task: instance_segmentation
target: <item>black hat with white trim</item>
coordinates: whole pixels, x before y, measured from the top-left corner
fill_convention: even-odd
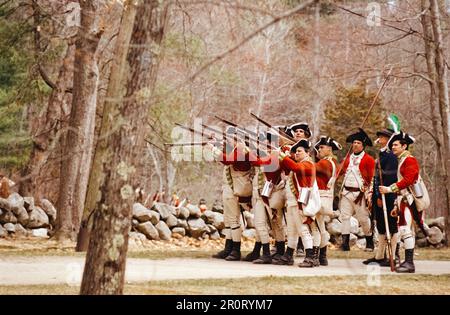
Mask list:
[[[342,147],[337,141],[330,137],[325,136],[321,136],[319,141],[315,144],[315,149],[318,150],[320,145],[326,145],[331,147],[333,151],[334,150],[341,150],[342,148]]]

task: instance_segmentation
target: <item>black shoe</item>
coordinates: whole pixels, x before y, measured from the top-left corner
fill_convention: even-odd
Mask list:
[[[379,263],[380,266],[383,267],[390,267],[390,260],[386,258],[384,259],[382,259]],[[395,261],[394,264],[395,266]]]
[[[281,259],[285,252],[285,242],[283,241],[276,241],[275,246],[276,244],[276,252],[271,255],[272,259],[272,263]]]
[[[279,261],[283,255],[277,254],[275,254],[271,256],[272,262],[273,264],[277,264],[275,262]]]
[[[396,264],[400,264],[401,260],[400,255],[400,243],[398,243],[396,244],[395,257],[395,262]]]
[[[350,235],[348,234],[342,234],[342,243],[341,250],[344,251],[350,251],[350,244],[349,246],[350,239]]]
[[[404,262],[399,265],[401,266],[396,267],[395,271],[398,273],[415,273],[415,266],[413,260],[414,253],[414,249],[406,249],[405,252],[405,260]]]
[[[298,266],[302,268],[310,268],[314,267],[314,258],[313,249],[306,249],[306,256],[303,262],[301,262]]]
[[[259,258],[260,256],[261,246],[261,242],[256,242],[254,247],[253,251],[246,256],[246,257],[242,260],[251,262]]]
[[[231,253],[233,245],[233,241],[230,239],[226,239],[225,246],[223,250],[212,256],[213,258],[224,259]]]
[[[284,255],[285,251],[285,241],[276,241],[276,254],[279,254],[280,256]]]
[[[241,254],[240,250],[241,242],[233,242],[233,248],[231,252],[225,259],[225,260],[230,261],[239,261],[241,258]]]
[[[294,264],[293,253],[294,249],[288,247],[284,255],[279,258],[281,259],[274,261],[272,261],[273,264],[280,265],[292,265]]]
[[[314,267],[316,267],[320,266],[319,255],[319,246],[314,246],[313,249],[313,261]]]
[[[372,235],[370,236],[365,236],[366,242],[366,249],[365,247],[364,251],[369,252],[373,252],[374,250],[374,246],[373,237]]]
[[[327,246],[320,248],[319,257],[319,262],[321,266],[326,266],[328,265],[327,254]]]
[[[386,258],[381,259],[377,259],[374,257],[363,261],[362,263],[366,265],[373,264],[377,264],[381,266],[385,266],[384,264],[388,263],[387,264],[387,266],[390,266],[389,260],[385,259]]]
[[[270,255],[265,255],[263,254],[257,259],[252,262],[255,264],[272,264],[272,256]]]

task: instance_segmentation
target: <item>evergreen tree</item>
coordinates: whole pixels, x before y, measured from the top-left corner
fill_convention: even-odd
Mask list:
[[[321,134],[332,137],[342,144],[344,149],[338,153],[339,161],[343,159],[350,145],[345,143],[347,136],[357,131],[357,127],[360,127],[362,122],[368,111],[376,95],[376,91],[366,93],[366,87],[363,82],[357,85],[349,87],[341,87],[336,90],[336,96],[334,100],[326,104],[323,123],[321,127]],[[377,131],[384,128],[386,120],[386,116],[382,107],[380,98],[378,98],[363,128],[372,140],[375,140]],[[376,158],[378,150],[374,147],[367,147],[366,151]]]

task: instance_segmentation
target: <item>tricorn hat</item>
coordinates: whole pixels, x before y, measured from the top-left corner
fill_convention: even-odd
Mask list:
[[[305,135],[307,138],[311,137],[311,132],[309,126],[306,122],[298,122],[300,123],[295,123],[288,127],[290,134],[292,137],[294,133],[297,129],[301,129],[304,130],[305,134]]]
[[[406,144],[409,145],[415,143],[415,138],[402,131],[401,131],[394,133],[391,137],[388,142],[388,145],[389,149],[392,149],[392,144],[393,146],[394,141],[401,140],[407,141],[406,142]]]
[[[301,139],[292,146],[290,150],[291,153],[295,153],[298,147],[302,147],[306,149],[304,150],[308,150],[311,146],[311,142],[309,140],[305,139]]]
[[[273,129],[274,129],[279,132],[286,132],[286,126],[276,125],[278,126],[273,126],[272,128],[267,130],[266,135],[266,137],[267,141],[272,142],[277,142],[279,138],[279,134],[274,131]]]
[[[378,137],[381,136],[385,136],[389,138],[396,132],[394,130],[389,128],[386,128],[382,130],[376,132],[376,134]]]
[[[358,128],[358,132],[352,134],[347,137],[346,142],[349,143],[353,143],[353,141],[357,140],[362,142],[364,146],[371,146],[373,145],[371,140],[367,134],[362,128]]]
[[[330,137],[325,136],[321,136],[320,139],[315,145],[316,150],[318,150],[319,146],[322,145],[326,145],[331,147],[333,151],[334,150],[341,150],[342,148],[342,147],[337,141]]]

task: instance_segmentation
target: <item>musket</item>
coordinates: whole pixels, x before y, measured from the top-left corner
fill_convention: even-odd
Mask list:
[[[381,195],[382,199],[382,203],[384,220],[386,233],[387,242],[389,257],[390,266],[391,272],[395,272],[395,266],[393,257],[392,248],[391,237],[389,228],[387,212],[387,207],[386,202],[385,195],[383,192]],[[383,186],[382,171],[381,167],[380,158],[378,158],[377,162],[378,166],[379,176],[379,186]]]
[[[203,138],[203,136],[207,136],[209,138],[207,139],[212,139],[211,135],[207,135],[203,134],[203,132],[199,131],[189,127],[183,125],[178,123],[175,123],[175,125],[176,125],[195,134],[198,134],[202,136]]]
[[[241,130],[241,126],[240,128],[239,126],[235,124],[232,126],[236,128],[236,132],[240,134],[249,140],[255,142],[258,147],[253,147],[252,149],[261,151],[265,154],[269,154],[267,152],[259,147],[260,142],[256,137],[256,139],[247,134],[245,130]],[[220,133],[221,131],[211,127],[204,124],[201,124],[202,127],[206,129],[216,133]],[[266,145],[269,147],[274,150],[277,148],[269,144]],[[246,141],[246,143],[248,147],[250,143],[247,143]],[[265,145],[267,144],[262,144]]]
[[[250,130],[244,127],[238,125],[230,121],[224,119],[216,115],[214,115],[215,118],[227,124],[245,131],[246,132],[250,134],[255,137],[258,137],[258,135],[257,133]]]
[[[391,66],[382,84],[378,90],[365,117],[360,126],[362,130],[364,126],[376,102],[389,77],[393,67]],[[350,146],[342,162],[339,166],[336,175],[337,173],[337,178],[339,178],[341,172],[344,164],[348,157],[352,149],[352,144],[350,144]],[[342,186],[340,191],[342,191],[343,185]]]
[[[250,112],[250,115],[257,120],[269,128],[275,131],[279,136],[293,144],[294,143],[296,142],[295,139],[283,131],[278,130],[275,128],[270,124],[262,119],[256,115],[254,113]]]
[[[164,149],[163,149],[157,145],[150,141],[146,139],[144,139],[144,141],[155,147],[161,151],[163,152],[170,153],[170,152]]]
[[[218,133],[223,133],[226,138],[226,136],[224,132],[211,127],[204,124],[201,124],[202,127],[213,132]],[[244,139],[244,141],[247,147],[251,146],[250,145],[250,143]],[[247,136],[246,134],[243,135]],[[250,138],[249,136],[248,138]],[[255,147],[254,149],[256,149]]]
[[[257,138],[255,138],[251,136],[248,134],[248,130],[243,127],[238,126],[240,125],[235,124],[232,126],[236,128],[236,132],[246,137],[250,140],[254,142],[259,145],[262,142]],[[214,132],[219,132],[215,129],[210,127],[203,124],[202,125],[204,128]],[[265,143],[262,145],[265,145],[270,148],[274,150],[278,149],[276,147],[269,144],[270,143]]]
[[[204,146],[202,145],[206,145],[210,142],[189,142],[187,143],[164,143],[165,146],[189,146],[200,145]]]

